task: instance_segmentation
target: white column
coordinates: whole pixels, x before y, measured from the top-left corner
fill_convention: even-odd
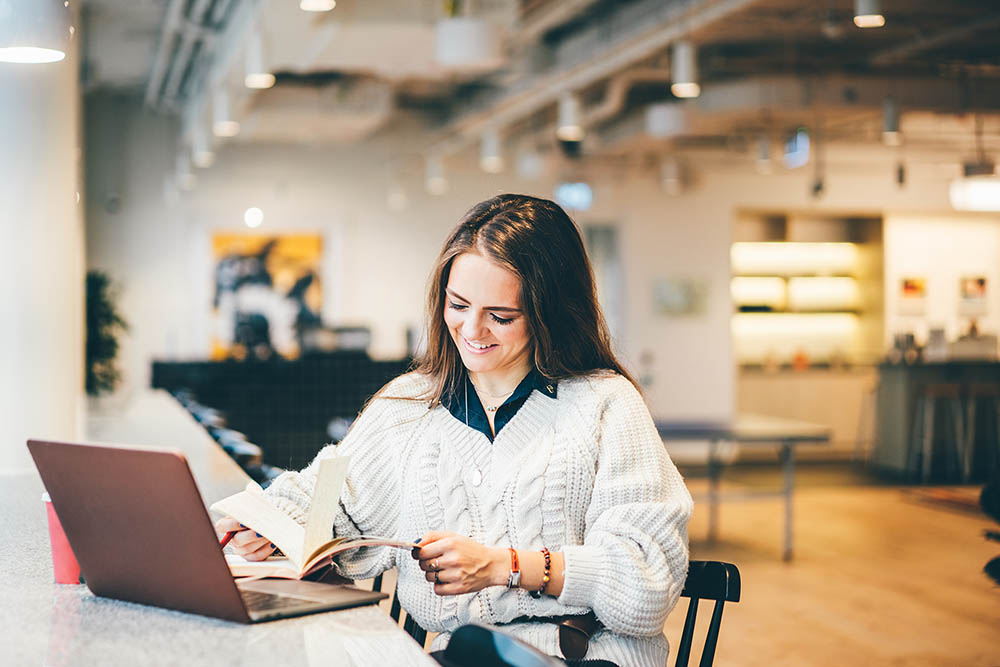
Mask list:
[[[57,63],[32,65],[0,63],[0,472],[34,470],[25,442],[28,437],[71,439],[78,437],[83,394],[84,326],[84,237],[80,177],[81,144],[77,46],[79,39],[70,39],[66,60]]]

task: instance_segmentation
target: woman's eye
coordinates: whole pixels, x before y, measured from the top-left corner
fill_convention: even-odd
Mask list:
[[[514,318],[502,318],[493,313],[489,313],[494,322],[501,325],[506,325],[511,323]]]
[[[459,304],[449,300],[449,307],[455,310],[460,311],[465,311],[468,307],[467,305]]]

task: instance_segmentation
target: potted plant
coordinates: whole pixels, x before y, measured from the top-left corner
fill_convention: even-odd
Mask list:
[[[86,326],[85,387],[88,395],[95,396],[114,392],[121,377],[116,361],[119,345],[119,335],[128,331],[128,325],[119,312],[115,301],[117,294],[108,275],[100,271],[92,270],[86,274]]]

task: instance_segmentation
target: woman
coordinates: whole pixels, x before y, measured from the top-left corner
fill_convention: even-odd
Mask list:
[[[455,629],[469,622],[494,624],[550,655],[560,655],[559,626],[544,619],[593,612],[602,625],[591,639],[586,657],[626,665],[665,665],[668,651],[662,624],[683,588],[688,559],[687,525],[693,507],[689,493],[665,451],[634,381],[615,359],[596,298],[593,277],[578,229],[559,206],[547,200],[504,194],[474,206],[449,236],[431,278],[427,302],[428,348],[411,372],[393,380],[372,399],[341,444],[323,449],[317,457],[352,456],[334,529],[336,535],[373,534],[420,541],[412,555],[392,548],[360,549],[340,558],[336,567],[348,578],[365,579],[397,566],[399,602],[422,627],[439,634],[431,648],[442,649]],[[316,462],[299,473],[284,473],[266,491],[273,504],[303,523],[316,479]],[[246,531],[231,542],[248,559],[262,559],[272,552],[268,540]],[[237,527],[229,518],[216,524],[220,533]]]

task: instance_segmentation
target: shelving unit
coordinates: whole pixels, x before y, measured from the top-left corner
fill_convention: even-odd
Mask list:
[[[863,217],[744,213],[737,222],[736,237],[731,250],[733,318],[732,329],[735,357],[741,365],[782,365],[803,357],[811,363],[870,363],[881,344],[882,301],[881,254],[881,219],[873,216]]]

